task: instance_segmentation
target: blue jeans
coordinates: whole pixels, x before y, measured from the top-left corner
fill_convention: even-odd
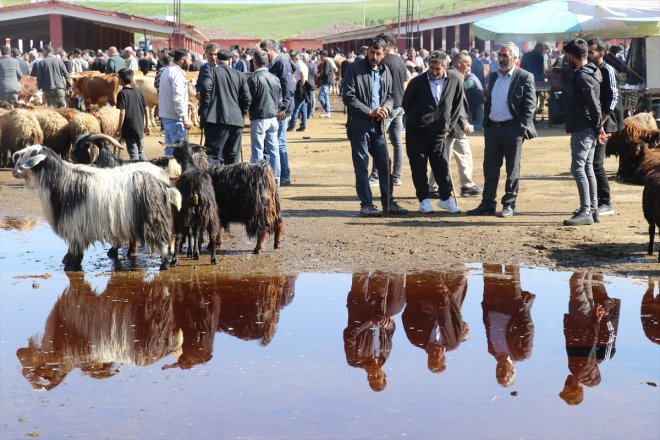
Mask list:
[[[290,171],[288,157],[286,138],[288,123],[290,116],[287,116],[285,119],[279,122],[278,134],[279,152],[279,156],[281,169],[280,176],[280,183],[290,181]]]
[[[321,103],[322,109],[324,112],[329,114],[331,110],[330,106],[329,89],[329,85],[327,84],[323,84],[320,86],[319,93],[319,102]]]
[[[307,103],[307,109],[308,117],[313,117],[315,113],[315,106],[316,100],[314,91],[313,90],[311,94],[310,92],[310,102]]]
[[[265,159],[269,162],[274,172],[276,183],[279,184],[281,171],[280,166],[280,157],[278,149],[278,135],[279,125],[276,118],[269,118],[265,119],[260,119],[252,120],[250,124],[251,142],[251,157],[250,162],[255,163]]]
[[[362,207],[373,204],[372,192],[369,183],[369,175],[368,170],[369,158],[369,154],[372,156],[374,164],[379,174],[379,184],[383,209],[387,209],[388,201],[392,201],[393,185],[393,181],[389,175],[389,155],[385,143],[384,135],[381,128],[380,123],[374,123],[372,127],[367,131],[350,130],[350,138],[356,185],[356,191]]]
[[[572,158],[571,167],[571,172],[576,182],[579,194],[580,202],[580,209],[585,212],[598,208],[597,195],[597,184],[593,166],[596,143],[596,138],[592,129],[587,129],[571,134],[571,154]]]
[[[403,117],[405,113],[402,107],[395,107],[386,121],[386,125],[393,151],[393,166],[392,177],[401,178],[403,167],[403,142],[402,138],[403,122]],[[379,175],[375,165],[372,166],[372,171],[371,175],[375,178]]]
[[[165,135],[165,142],[164,155],[173,155],[174,147],[170,146],[177,142],[181,139],[187,139],[187,132],[184,127],[182,122],[177,120],[165,118],[160,118]]]
[[[302,99],[296,102],[294,111],[291,117],[290,124],[290,128],[295,128],[299,113],[301,115],[301,119],[300,128],[302,129],[306,128],[308,114],[307,109],[307,104],[306,100]]]

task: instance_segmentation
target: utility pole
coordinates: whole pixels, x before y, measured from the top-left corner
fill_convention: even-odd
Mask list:
[[[366,0],[363,0],[363,27],[366,27]]]

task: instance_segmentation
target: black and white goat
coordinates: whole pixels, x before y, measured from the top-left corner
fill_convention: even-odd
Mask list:
[[[208,172],[201,170],[195,163],[191,146],[186,140],[182,140],[175,147],[173,153],[174,158],[180,163],[182,170],[176,185],[182,196],[182,208],[174,217],[174,225],[176,237],[172,265],[175,266],[177,262],[177,256],[184,234],[188,239],[188,247],[187,256],[197,260],[200,254],[200,242],[204,231],[208,231],[209,239],[209,249],[211,253],[211,264],[217,264],[216,251],[216,239],[220,232],[220,221],[218,215],[218,208],[211,178]]]
[[[68,251],[63,261],[66,270],[80,270],[84,252],[88,246],[96,241],[107,242],[116,247],[125,241],[140,241],[153,249],[159,249],[162,258],[160,270],[168,269],[170,257],[169,250],[173,227],[172,207],[181,208],[181,196],[179,191],[147,172],[123,167],[104,169],[68,163],[47,147],[35,145],[14,153],[14,177],[24,180],[27,188],[35,190],[40,198],[45,217],[52,228],[68,245]]]
[[[261,251],[266,234],[274,234],[274,249],[280,248],[283,229],[283,223],[281,214],[280,201],[273,171],[267,162],[263,161],[257,164],[242,163],[229,165],[216,165],[211,167],[210,172],[212,179],[222,227],[227,231],[233,222],[245,225],[247,236],[258,240],[253,252],[257,255]],[[220,236],[218,245],[223,244]]]

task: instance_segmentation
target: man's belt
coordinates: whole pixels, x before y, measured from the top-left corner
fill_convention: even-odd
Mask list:
[[[514,119],[509,119],[511,120],[501,121],[491,121],[495,126],[500,127],[501,127],[513,124],[515,122]]]

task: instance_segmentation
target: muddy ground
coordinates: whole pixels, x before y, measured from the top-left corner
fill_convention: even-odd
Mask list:
[[[345,136],[344,117],[337,99],[334,106],[336,110],[330,119],[312,118],[305,133],[291,132],[287,135],[293,185],[280,188],[285,224],[283,248],[272,252],[272,240],[268,240],[264,254],[256,256],[249,253],[255,243],[248,240],[240,227],[234,227],[223,247],[219,264],[210,270],[245,273],[314,271],[321,272],[368,270],[410,270],[439,269],[459,263],[493,262],[555,267],[564,269],[589,268],[625,275],[660,277],[660,264],[655,257],[646,256],[648,226],[643,217],[641,205],[642,187],[610,181],[616,215],[603,218],[599,225],[565,228],[561,223],[578,205],[577,189],[569,171],[570,160],[569,139],[561,127],[549,127],[545,121],[537,123],[540,137],[523,145],[521,187],[515,216],[508,219],[493,217],[471,217],[440,212],[424,215],[416,212],[418,206],[406,157],[404,161],[403,185],[395,188],[395,196],[411,213],[405,217],[361,218],[358,214],[359,202],[356,196],[349,143]],[[5,227],[13,216],[23,220],[44,219],[36,194],[27,191],[11,174],[10,170],[1,170],[0,175],[0,217]],[[469,137],[474,157],[476,183],[483,186],[482,163],[484,143],[482,132]],[[145,139],[148,158],[161,155],[160,136],[153,134]],[[477,207],[481,197],[458,198],[462,211]],[[250,159],[249,134],[246,130],[243,140],[243,158]],[[607,171],[613,175],[618,165],[614,157],[606,160]],[[199,261],[181,263],[208,265],[208,254]],[[199,131],[194,128],[190,139],[199,141]],[[505,179],[501,178],[498,198],[501,194]],[[458,182],[453,162],[454,181]],[[379,200],[376,187],[374,200]]]

